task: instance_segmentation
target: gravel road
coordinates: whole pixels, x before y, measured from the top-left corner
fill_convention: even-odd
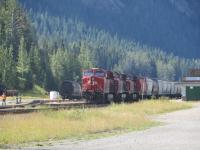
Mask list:
[[[88,141],[74,142],[64,141],[54,144],[53,146],[36,148],[37,149],[54,149],[59,150],[57,149],[64,150],[200,150],[200,105],[198,102],[193,109],[183,110],[179,111],[158,116],[158,117],[153,118],[166,124],[165,125],[148,129],[143,131],[139,131],[125,134],[118,136],[111,137],[99,139]]]

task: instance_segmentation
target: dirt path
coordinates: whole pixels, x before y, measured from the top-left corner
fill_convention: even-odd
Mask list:
[[[41,147],[37,149],[54,149],[59,150],[57,149],[70,150],[200,150],[200,104],[196,104],[194,108],[186,110],[179,111],[158,116],[154,119],[165,123],[165,125],[157,127],[152,128],[147,130],[134,132],[117,136],[112,137],[93,140],[89,141],[75,142],[63,141],[62,143],[58,143],[52,146],[46,147]]]

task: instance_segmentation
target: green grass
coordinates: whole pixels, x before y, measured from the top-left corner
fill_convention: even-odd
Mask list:
[[[11,145],[24,143],[31,142],[45,141],[51,139],[63,139],[96,138],[100,136],[105,136],[123,132],[140,130],[148,128],[153,126],[158,125],[158,122],[152,121],[149,116],[162,113],[169,112],[182,109],[191,108],[193,104],[184,102],[178,102],[163,100],[152,100],[148,101],[142,101],[137,103],[129,104],[114,104],[103,108],[79,109],[52,111],[39,112],[30,114],[20,115],[12,115],[0,116],[0,145],[11,144]]]
[[[34,84],[33,89],[27,91],[21,92],[21,95],[25,97],[47,97],[48,96],[46,91],[41,87],[37,85],[35,85]]]

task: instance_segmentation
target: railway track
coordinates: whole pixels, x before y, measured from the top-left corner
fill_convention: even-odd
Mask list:
[[[59,100],[55,101],[45,100],[35,100],[31,102],[26,104],[19,104],[7,106],[2,107],[1,105],[0,110],[0,115],[11,114],[20,114],[27,113],[38,112],[50,110],[57,110],[66,109],[83,108],[87,108],[104,107],[109,105],[107,104],[97,104],[91,103],[84,101],[67,101]]]

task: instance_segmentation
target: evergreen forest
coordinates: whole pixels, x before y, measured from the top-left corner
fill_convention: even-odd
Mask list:
[[[47,12],[34,11],[31,9],[24,9],[23,5],[16,0],[0,0],[0,83],[5,85],[10,89],[14,89],[27,90],[32,89],[34,85],[39,85],[48,91],[51,90],[57,90],[61,82],[65,80],[73,80],[81,82],[81,73],[83,69],[94,67],[100,67],[106,69],[117,71],[129,74],[133,74],[141,76],[145,76],[167,80],[180,80],[187,72],[188,68],[200,68],[200,59],[196,58],[185,58],[181,56],[177,56],[172,53],[164,51],[162,49],[143,44],[133,39],[124,38],[117,34],[112,34],[106,30],[98,28],[89,25],[77,18],[70,18],[53,15]]]

